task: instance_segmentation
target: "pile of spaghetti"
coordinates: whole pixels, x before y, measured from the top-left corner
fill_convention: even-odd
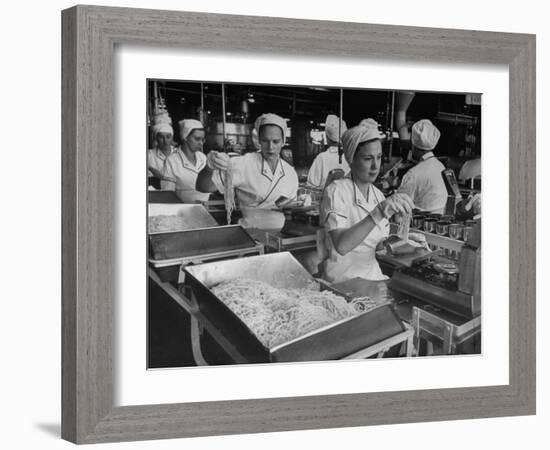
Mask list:
[[[376,306],[374,302],[368,298],[361,298],[349,303],[343,298],[328,291],[320,291],[309,289],[296,289],[276,288],[264,282],[245,278],[237,279],[221,283],[212,288],[212,292],[232,310],[247,326],[266,347],[271,349],[278,345],[292,340],[322,327],[352,316]]]
[[[158,215],[156,216],[150,216],[148,219],[148,229],[149,233],[164,232],[175,231],[184,229],[189,228],[189,221],[185,218],[181,216],[173,215]]]

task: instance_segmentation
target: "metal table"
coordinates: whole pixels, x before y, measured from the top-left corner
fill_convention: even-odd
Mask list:
[[[209,365],[201,352],[201,335],[205,329],[235,364],[240,364],[250,363],[246,356],[224,335],[223,331],[201,312],[197,301],[192,292],[181,285],[177,287],[171,283],[161,279],[152,267],[148,267],[148,276],[151,282],[155,283],[171,298],[191,316],[191,329],[190,333],[192,353],[197,365]],[[366,348],[361,349],[345,356],[341,359],[360,359],[372,357],[382,357],[391,348],[400,344],[400,354],[408,357],[412,356],[414,331],[413,327],[403,322],[403,331]]]
[[[379,301],[388,301],[393,304],[400,318],[412,326],[415,335],[416,349],[419,348],[420,338],[429,342],[440,341],[440,354],[453,354],[461,344],[478,336],[481,330],[481,316],[469,318],[454,314],[407,294],[393,290],[388,285],[391,280],[377,281],[370,281],[360,278],[355,278],[346,282],[333,285],[332,289],[345,293],[351,297],[357,297],[368,296],[373,299],[379,299]],[[428,354],[434,354],[433,345],[428,345]]]

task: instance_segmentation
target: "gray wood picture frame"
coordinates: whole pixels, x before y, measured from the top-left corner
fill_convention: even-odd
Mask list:
[[[76,443],[86,443],[357,426],[365,425],[535,414],[535,35],[302,20],[88,6],[78,6],[62,11],[62,330],[62,437]],[[497,386],[247,400],[114,407],[113,398],[113,313],[114,298],[113,223],[115,200],[113,177],[114,142],[113,85],[113,53],[117,44],[140,44],[182,48],[311,55],[330,58],[376,58],[436,62],[460,62],[478,64],[503,64],[509,67],[510,179],[509,384]]]

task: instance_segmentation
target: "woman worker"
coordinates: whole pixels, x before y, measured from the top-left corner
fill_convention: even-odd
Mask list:
[[[350,173],[344,178],[334,181],[325,189],[321,205],[321,222],[324,226],[323,237],[319,243],[321,253],[323,260],[320,266],[325,279],[330,282],[341,282],[356,277],[361,277],[368,280],[381,280],[388,279],[382,273],[375,257],[376,246],[389,236],[389,218],[396,214],[410,214],[414,205],[409,196],[405,194],[396,194],[387,198],[373,184],[379,174],[382,158],[381,136],[377,128],[368,124],[353,127],[342,136],[344,155],[350,167]]]
[[[192,119],[185,119],[179,122],[180,132],[180,137],[182,141],[182,145],[172,154],[165,161],[162,177],[161,186],[162,190],[168,190],[175,191],[176,195],[185,203],[194,203],[208,200],[209,194],[198,192],[195,188],[197,176],[206,165],[206,156],[202,151],[205,140],[205,131],[203,125],[200,121]]]
[[[336,169],[341,169],[346,175],[349,171],[349,167],[345,159],[340,160],[338,149],[340,141],[340,134],[348,130],[345,120],[340,125],[340,119],[336,116],[331,114],[326,117],[325,124],[325,133],[327,141],[327,149],[316,156],[309,170],[307,180],[309,185],[323,189],[330,172]]]
[[[245,220],[244,226],[253,226],[250,222],[246,223],[247,215],[252,211],[260,209],[265,210],[281,206],[295,198],[297,194],[298,184],[298,177],[294,168],[280,157],[281,150],[284,144],[287,133],[286,121],[278,115],[268,113],[259,117],[255,124],[260,146],[260,151],[246,154],[238,157],[230,158],[227,154],[215,151],[210,151],[207,156],[207,164],[197,177],[196,188],[202,192],[225,192],[226,171],[231,170],[232,185],[235,190],[236,199],[240,206]]]
[[[415,123],[412,127],[411,137],[412,149],[412,155],[417,164],[406,172],[398,189],[398,193],[404,193],[410,196],[413,200],[418,209],[435,213],[443,213],[446,205],[448,195],[443,178],[442,173],[446,168],[434,154],[433,151],[439,141],[440,135],[440,131],[435,127],[431,121],[426,118]]]
[[[155,124],[152,128],[153,136],[155,147],[148,150],[147,156],[148,168],[151,176],[161,179],[165,161],[171,154],[175,152],[175,149],[173,145],[173,130],[171,124],[164,122]]]

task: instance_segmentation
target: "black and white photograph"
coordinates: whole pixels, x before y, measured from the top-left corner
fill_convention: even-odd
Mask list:
[[[228,450],[335,449],[343,446],[417,450],[480,448],[506,450],[545,448],[550,420],[549,353],[549,234],[550,176],[546,176],[550,95],[550,29],[544,3],[531,0],[497,9],[493,3],[465,0],[454,6],[434,0],[394,0],[391,4],[345,0],[334,3],[305,2],[104,0],[98,4],[29,1],[7,3],[2,17],[4,122],[4,233],[3,412],[2,448],[53,450],[92,444],[93,449],[142,449]]]
[[[236,364],[453,356],[481,353],[481,310],[482,94],[471,93],[235,83],[219,81],[147,79],[147,143],[143,185],[147,192],[147,356],[149,369]]]

